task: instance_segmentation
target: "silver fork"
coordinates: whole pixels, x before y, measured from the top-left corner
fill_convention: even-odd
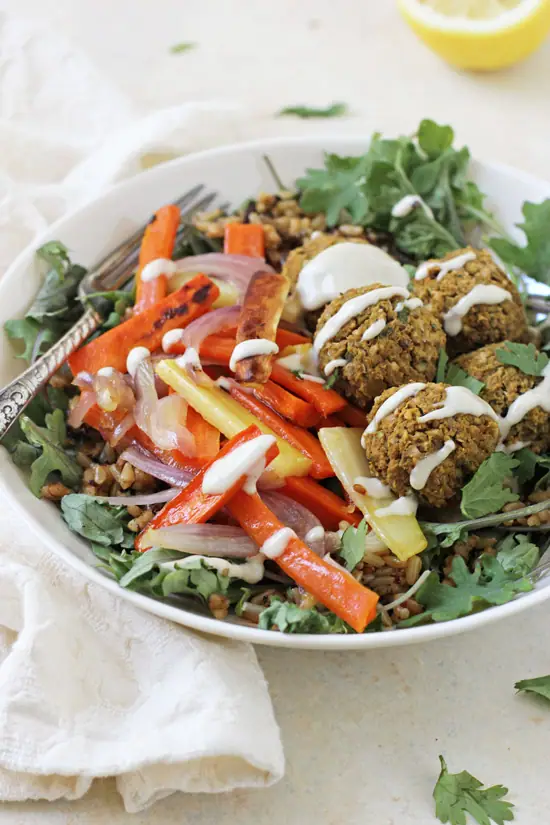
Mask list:
[[[88,308],[68,332],[19,376],[0,390],[0,437],[1,439],[30,402],[73,352],[99,327],[103,320],[98,312],[87,301]],[[144,225],[105,258],[83,278],[79,286],[79,298],[85,299],[94,293],[119,289],[131,280],[139,255],[139,246],[146,225]],[[215,199],[216,193],[204,191],[204,186],[198,185],[186,193],[174,203],[182,209],[182,218],[188,218],[195,212],[208,207]],[[177,237],[178,241],[186,227],[180,227]]]

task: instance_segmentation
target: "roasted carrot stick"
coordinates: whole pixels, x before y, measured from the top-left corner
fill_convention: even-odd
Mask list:
[[[366,413],[358,408],[351,404],[348,404],[338,412],[337,417],[344,423],[352,427],[359,427],[366,428],[368,421]]]
[[[342,568],[323,560],[298,538],[292,537],[280,555],[276,556],[274,560],[283,571],[315,598],[345,621],[358,632],[362,632],[368,623],[375,618],[378,595],[361,584]],[[227,504],[228,510],[260,548],[284,526],[264,503],[257,494],[251,495],[239,490]]]
[[[84,370],[94,375],[100,368],[110,366],[125,374],[127,356],[133,347],[144,346],[152,352],[160,347],[164,333],[177,327],[183,327],[209,310],[219,293],[217,286],[205,276],[201,274],[193,278],[179,290],[169,295],[157,304],[104,333],[72,354],[67,361],[74,375]]]
[[[158,259],[167,259],[171,260],[176,236],[180,221],[180,208],[174,205],[169,205],[159,208],[145,230],[140,251],[138,272],[136,281],[137,291],[135,313],[141,312],[156,304],[165,297],[167,289],[167,277],[163,274],[149,281],[142,281],[141,274],[146,265]]]
[[[339,529],[339,522],[344,521],[356,526],[361,522],[361,516],[356,509],[350,512],[349,506],[344,500],[312,479],[307,477],[302,478],[292,477],[286,477],[284,493],[306,507],[317,516],[326,529],[334,531]]]
[[[280,350],[290,346],[298,346],[311,343],[310,339],[298,333],[279,327],[277,331],[276,341]]]
[[[342,427],[342,422],[336,415],[332,415],[320,419],[314,427],[318,430],[322,428],[333,427]]]
[[[224,249],[224,254],[244,255],[254,257],[263,258],[265,254],[265,234],[262,224],[257,224],[231,223],[225,226]]]
[[[278,325],[283,311],[289,287],[289,280],[280,273],[259,271],[252,276],[246,290],[238,323],[236,337],[236,349],[232,358],[236,359],[241,346],[254,346],[251,342],[257,341],[264,342],[274,346],[274,351],[278,352],[278,347],[275,343]],[[238,381],[264,383],[269,379],[274,352],[272,351],[262,354],[253,354],[247,355],[243,352],[232,368]]]
[[[190,406],[188,408],[186,425],[193,435],[195,440],[197,455],[203,458],[212,458],[218,454],[220,447],[220,432],[210,424],[198,413]]]
[[[291,372],[274,361],[272,365],[271,379],[303,399],[312,403],[319,412],[325,417],[342,409],[346,406],[346,401],[334,391],[329,389],[325,389],[322,384],[304,379],[300,379]]]
[[[222,493],[207,493],[203,491],[203,482],[206,471],[217,461],[252,439],[262,435],[261,431],[252,424],[228,441],[217,456],[206,464],[187,486],[170,501],[164,507],[149,523],[146,529],[138,537],[135,544],[137,551],[142,551],[153,545],[148,538],[149,531],[176,524],[191,524],[204,523],[223,507],[235,493],[246,482],[246,475],[241,476]],[[266,463],[272,461],[278,454],[278,447],[274,444],[266,451]]]
[[[301,452],[310,459],[312,463],[309,472],[313,478],[321,479],[333,476],[334,472],[318,440],[308,431],[295,426],[282,418],[275,412],[256,399],[235,382],[231,381],[229,387],[230,394],[245,408],[265,424],[279,436]]]
[[[231,355],[235,346],[235,330],[233,330],[233,334],[228,336],[227,331],[209,336],[203,340],[200,346],[200,355],[207,359],[228,367],[230,361]],[[185,353],[185,345],[179,341],[175,341],[166,352],[173,355],[179,355]],[[278,330],[276,337],[276,342],[281,350],[288,344],[284,343],[286,331]]]
[[[253,385],[252,391],[255,396],[281,415],[299,426],[307,429],[317,425],[321,421],[321,417],[313,405],[304,401],[273,382],[269,381],[261,385]],[[337,422],[337,426],[341,426],[341,422]]]

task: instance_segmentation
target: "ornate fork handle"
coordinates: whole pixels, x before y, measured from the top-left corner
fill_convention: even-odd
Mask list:
[[[4,436],[8,429],[51,377],[75,350],[97,329],[101,322],[99,317],[92,309],[88,309],[78,321],[63,337],[32,365],[3,389],[0,393],[0,439]]]

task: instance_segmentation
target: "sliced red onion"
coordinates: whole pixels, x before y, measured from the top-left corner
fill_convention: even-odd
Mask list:
[[[96,394],[98,406],[102,409],[108,412],[112,412],[116,410],[126,410],[130,411],[134,409],[136,401],[133,389],[130,387],[123,374],[117,370],[113,369],[107,374],[101,374],[101,370],[94,376],[93,383],[93,388]]]
[[[245,292],[251,277],[259,270],[270,272],[274,272],[273,268],[267,264],[263,258],[257,258],[241,255],[233,255],[221,253],[207,253],[202,255],[186,257],[175,262],[178,272],[201,272],[218,278],[234,285],[241,294]]]
[[[149,451],[135,445],[126,449],[121,456],[124,460],[128,462],[134,467],[174,487],[185,487],[193,477],[194,473],[181,469],[168,466],[154,456]]]
[[[84,371],[80,371],[74,378],[72,382],[73,385],[76,386],[82,390],[92,390],[94,377],[91,373]]]
[[[317,535],[310,536],[306,543],[316,553],[323,557],[325,553],[325,545],[324,530],[320,521],[314,514],[305,507],[287,496],[274,492],[261,492],[261,498],[283,524],[294,530],[301,540],[305,540],[308,533],[314,529]]]
[[[193,435],[182,423],[186,418],[187,408],[186,402],[179,395],[171,395],[159,400],[155,385],[155,376],[150,359],[146,359],[140,363],[136,373],[135,380],[138,395],[138,399],[135,410],[135,418],[137,426],[148,435],[156,446],[164,450],[178,449],[186,455],[192,456],[196,455],[196,447]]]
[[[83,423],[86,415],[91,408],[96,404],[96,395],[94,391],[83,390],[77,402],[70,412],[68,418],[68,422],[70,426],[76,429],[80,427]]]
[[[212,382],[202,373],[202,366],[199,355],[201,344],[206,337],[222,330],[237,326],[241,310],[240,305],[230,307],[222,307],[205,314],[194,321],[186,328],[182,330],[179,345],[184,345],[186,354],[180,362],[184,365],[186,370],[193,378],[202,384],[206,377],[208,383]]]
[[[214,524],[178,525],[180,524],[149,531],[148,540],[153,546],[210,556],[216,556],[226,558],[247,558],[258,554],[258,548],[254,541],[248,537],[240,527]]]
[[[122,496],[96,497],[100,500],[114,506],[147,506],[170,501],[173,498],[181,491],[181,487],[173,487],[153,493],[144,495]]]
[[[116,446],[135,424],[135,418],[133,413],[128,413],[115,427],[109,440],[112,446]]]

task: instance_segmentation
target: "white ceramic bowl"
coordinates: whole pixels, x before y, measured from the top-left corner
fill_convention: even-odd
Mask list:
[[[358,154],[365,151],[366,139],[321,138],[275,139],[215,149],[176,160],[156,168],[112,189],[99,199],[55,224],[35,245],[21,254],[0,281],[0,324],[12,317],[22,316],[39,287],[39,273],[34,260],[34,249],[47,240],[59,239],[68,246],[73,260],[86,266],[93,265],[147,219],[157,207],[174,199],[193,185],[203,183],[236,205],[260,190],[273,190],[273,183],[261,156],[268,153],[283,181],[290,185],[308,167],[321,165],[324,150],[345,154]],[[459,633],[505,617],[535,605],[550,597],[550,580],[539,584],[537,589],[509,603],[449,622],[379,634],[318,636],[286,634],[256,629],[235,621],[220,621],[205,615],[190,604],[184,608],[123,589],[97,568],[97,560],[87,545],[67,528],[54,505],[36,499],[27,488],[24,477],[12,463],[5,450],[0,449],[0,489],[41,542],[92,581],[111,590],[142,609],[200,631],[259,644],[289,647],[339,650],[362,649],[410,644]],[[521,217],[520,208],[524,200],[539,201],[550,196],[550,184],[518,171],[497,164],[473,163],[472,175],[489,198],[499,219],[510,231]],[[10,380],[21,370],[21,363],[12,356],[10,346],[4,341],[0,358],[0,385]]]

